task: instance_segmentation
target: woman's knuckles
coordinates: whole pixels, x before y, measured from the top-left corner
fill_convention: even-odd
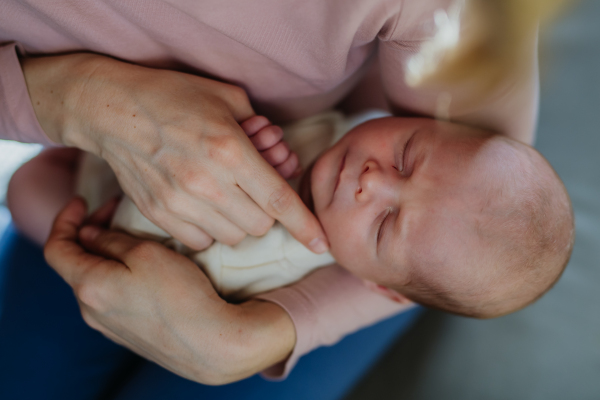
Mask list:
[[[250,228],[248,233],[253,236],[262,236],[266,234],[273,225],[275,221],[274,219],[266,215],[260,218],[252,224]]]
[[[239,167],[247,150],[243,147],[246,147],[237,135],[224,134],[216,136],[212,136],[206,139],[205,147],[207,154],[207,158],[213,162],[227,169],[233,169]]]
[[[220,237],[218,241],[224,244],[229,246],[233,246],[239,243],[246,237],[246,233],[242,231],[231,231],[226,233]]]
[[[99,282],[91,280],[88,277],[88,280],[78,285],[73,285],[74,292],[78,300],[86,307],[99,313],[105,313],[109,311],[106,292],[103,285]]]
[[[214,239],[206,234],[198,234],[188,239],[186,244],[184,238],[181,240],[189,247],[198,251],[204,250],[210,246],[214,241]]]
[[[230,104],[239,107],[246,107],[250,105],[249,99],[247,94],[245,90],[238,86],[232,85],[227,85],[226,89],[224,92],[224,99]]]
[[[274,189],[271,193],[268,198],[267,206],[266,210],[268,214],[277,217],[287,214],[295,203],[295,194],[291,188],[286,184],[281,184]]]

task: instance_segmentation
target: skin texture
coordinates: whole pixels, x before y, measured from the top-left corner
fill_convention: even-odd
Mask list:
[[[511,152],[507,146],[495,146],[489,151],[486,140],[492,133],[453,124],[423,119],[386,118],[367,122],[349,133],[317,160],[312,171],[312,191],[316,212],[330,240],[332,253],[338,262],[356,275],[380,285],[398,288],[409,287],[413,277],[427,275],[427,280],[438,282],[450,290],[462,290],[465,278],[471,271],[466,268],[445,268],[444,259],[460,260],[477,253],[476,249],[482,245],[475,228],[484,218],[479,212],[487,200],[490,189],[502,179],[501,170],[494,167],[501,158],[508,165],[518,165],[516,152]]]
[[[71,54],[62,56],[22,59],[22,67],[36,115],[43,129],[53,141],[95,153],[105,159],[113,168],[122,187],[146,217],[193,249],[204,249],[215,239],[228,244],[239,243],[247,234],[262,235],[278,220],[301,242],[319,254],[327,249],[327,243],[319,223],[285,181],[257,151],[238,123],[255,115],[245,93],[238,87],[183,73],[145,68],[94,54]],[[265,154],[276,164],[286,149],[279,148]]]

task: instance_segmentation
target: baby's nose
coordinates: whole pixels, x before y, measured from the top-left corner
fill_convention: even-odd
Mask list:
[[[393,195],[394,181],[391,173],[383,169],[380,164],[374,161],[367,161],[364,165],[358,181],[358,186],[356,194],[357,200],[362,201],[366,200],[374,196],[384,196]]]

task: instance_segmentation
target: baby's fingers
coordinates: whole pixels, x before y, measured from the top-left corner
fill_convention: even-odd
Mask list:
[[[289,146],[286,142],[281,141],[275,145],[268,149],[260,152],[261,156],[272,166],[275,167],[279,165],[288,159],[291,152]]]
[[[258,131],[255,135],[250,137],[251,142],[252,142],[257,150],[262,151],[270,148],[282,141],[283,135],[283,130],[278,126],[274,125],[270,125]]]
[[[240,125],[253,144],[260,152],[262,156],[271,166],[275,167],[279,174],[285,179],[292,179],[299,175],[301,172],[297,155],[290,150],[288,144],[283,141],[283,132],[280,127],[272,125],[266,117],[262,116],[253,116]]]
[[[282,163],[275,167],[277,171],[283,178],[287,180],[295,178],[299,176],[302,172],[297,154],[293,152],[291,152],[286,160]]]
[[[249,137],[254,135],[267,126],[271,125],[270,121],[266,117],[262,116],[253,116],[240,124],[240,126]]]

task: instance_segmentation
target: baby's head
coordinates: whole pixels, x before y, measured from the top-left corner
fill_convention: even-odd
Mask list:
[[[545,159],[531,147],[510,139],[461,125],[425,119],[384,118],[367,122],[352,130],[317,160],[312,169],[310,177],[315,211],[330,241],[332,254],[340,264],[375,287],[399,300],[408,299],[427,306],[458,314],[482,318],[496,317],[520,309],[538,298],[553,285],[566,265],[572,248],[574,232],[570,201],[562,183]]]

